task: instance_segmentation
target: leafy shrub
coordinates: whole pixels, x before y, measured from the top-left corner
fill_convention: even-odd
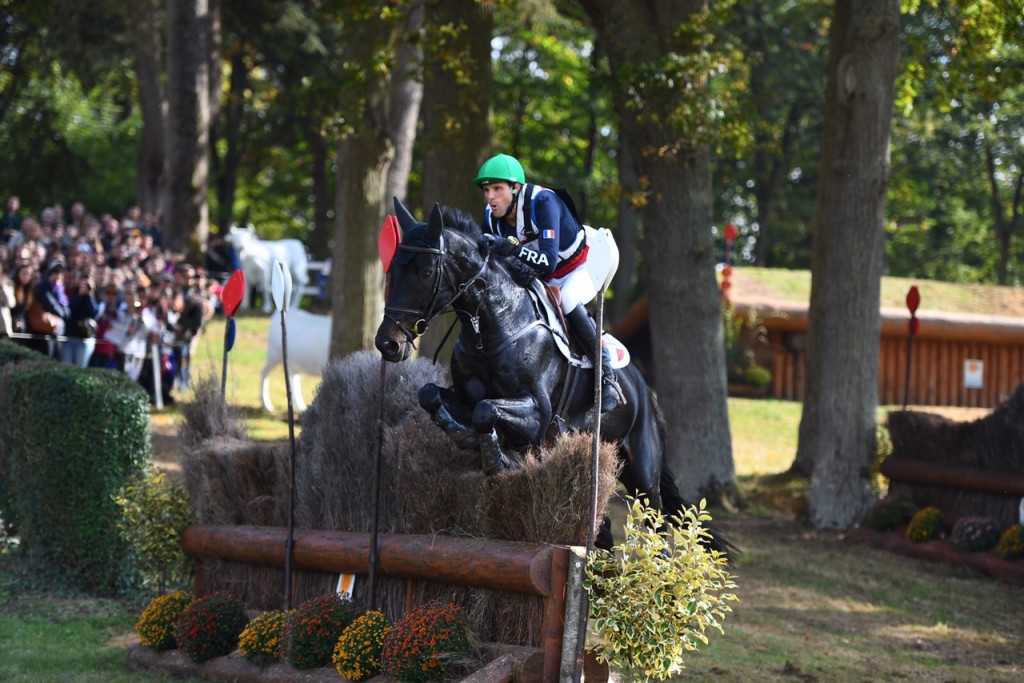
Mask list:
[[[864,527],[878,531],[889,531],[905,525],[911,520],[915,510],[913,502],[903,498],[886,498],[875,504],[867,513],[862,523]]]
[[[388,634],[381,656],[381,670],[403,683],[423,683],[440,680],[458,662],[472,653],[470,634],[462,609],[454,604],[429,603],[408,612],[398,620]]]
[[[599,637],[598,659],[622,671],[627,671],[637,680],[666,679],[685,668],[684,654],[708,643],[706,631],[710,626],[723,633],[721,623],[731,608],[727,603],[738,599],[730,591],[736,587],[726,568],[727,560],[720,552],[707,550],[704,543],[711,535],[703,525],[711,520],[702,499],[699,508],[689,507],[666,529],[663,515],[641,498],[630,498],[624,529],[625,539],[610,552],[598,550],[588,559],[584,585],[590,596],[590,625]]]
[[[140,616],[135,626],[135,631],[139,636],[142,645],[157,651],[171,649],[178,647],[174,635],[177,621],[183,612],[193,600],[192,594],[188,591],[179,591],[174,593],[161,595],[153,599]]]
[[[998,552],[1001,557],[1005,559],[1019,559],[1024,558],[1024,527],[1020,524],[1014,524],[1003,532],[999,540],[998,547]]]
[[[192,510],[188,494],[183,486],[167,478],[166,474],[149,468],[144,475],[134,478],[126,484],[114,499],[123,514],[117,522],[118,531],[130,548],[144,579],[150,584],[154,584],[161,593],[166,591],[169,584],[173,586],[183,585],[189,575],[191,565],[181,546],[180,535],[192,520]]]
[[[770,370],[764,366],[755,364],[748,367],[743,371],[743,378],[745,383],[757,387],[764,387],[769,385],[772,380],[772,374]]]
[[[238,644],[240,653],[249,661],[259,664],[267,664],[284,659],[282,647],[286,616],[285,612],[281,610],[274,610],[263,613],[252,619],[240,635]]]
[[[290,614],[286,622],[286,636],[287,660],[299,669],[325,666],[331,663],[335,646],[342,633],[354,620],[358,613],[352,602],[335,593],[310,598]]]
[[[249,622],[243,602],[228,593],[220,592],[194,601],[183,611],[176,624],[175,637],[179,647],[193,662],[204,662],[214,657],[226,655],[233,651],[238,643],[239,636]]]
[[[907,539],[914,543],[938,539],[942,533],[943,527],[941,512],[935,507],[929,506],[918,511],[911,519],[906,532]]]
[[[129,548],[116,531],[121,512],[113,499],[120,487],[140,472],[151,450],[148,397],[143,389],[123,373],[105,370],[85,369],[58,363],[16,363],[5,368],[0,396],[0,436],[4,462],[3,470],[5,518],[17,526],[23,546],[60,570],[80,589],[107,595],[123,590],[132,578]]]
[[[353,681],[360,681],[374,676],[380,673],[382,651],[388,634],[392,628],[392,624],[380,610],[372,610],[359,617],[342,633],[335,647],[332,660],[341,677]]]
[[[1000,536],[999,530],[994,519],[989,517],[965,516],[957,520],[953,527],[951,534],[951,541],[961,550],[967,552],[976,552],[989,550],[998,543]]]

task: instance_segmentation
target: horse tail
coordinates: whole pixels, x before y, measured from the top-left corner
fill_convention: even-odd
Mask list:
[[[662,466],[660,489],[662,499],[663,509],[671,514],[681,515],[683,510],[691,505],[685,501],[678,488],[671,473],[666,466]],[[703,540],[708,549],[722,553],[731,564],[739,556],[739,549],[725,537],[714,522],[704,523],[711,536]]]

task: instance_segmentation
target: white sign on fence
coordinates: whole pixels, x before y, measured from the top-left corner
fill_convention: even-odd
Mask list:
[[[964,387],[967,389],[983,389],[983,384],[984,365],[982,360],[972,359],[964,359]]]

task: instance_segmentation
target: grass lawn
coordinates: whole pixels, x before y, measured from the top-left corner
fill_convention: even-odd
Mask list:
[[[963,569],[909,558],[853,544],[843,534],[812,531],[797,521],[807,484],[782,477],[795,455],[801,405],[775,400],[729,399],[729,410],[737,477],[749,504],[743,512],[718,514],[720,526],[744,552],[735,570],[740,600],[724,623],[725,636],[712,632],[710,646],[691,656],[679,681],[789,681],[851,683],[865,681],[1020,681],[1024,675],[1024,587],[1001,583]],[[115,681],[168,680],[129,672],[123,649],[133,639],[132,626],[143,605],[139,600],[101,600],[72,594],[46,582],[46,573],[27,565],[16,550],[0,550],[0,681]],[[285,394],[280,367],[273,376],[272,396],[280,414],[268,417],[259,408],[259,378],[268,319],[259,317],[239,318],[235,349],[229,359],[228,399],[245,417],[252,437],[259,439],[286,439]],[[176,468],[175,407],[153,415],[154,460],[170,471]],[[194,368],[220,378],[224,321],[215,321],[201,341]],[[304,378],[306,402],[313,400],[317,378]],[[942,411],[953,417],[975,419],[979,411]]]

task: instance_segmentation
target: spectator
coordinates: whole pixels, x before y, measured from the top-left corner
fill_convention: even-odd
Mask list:
[[[61,346],[61,362],[87,368],[95,348],[99,311],[99,304],[95,296],[94,284],[90,278],[79,281],[77,293],[70,298],[69,311],[64,341]]]
[[[95,349],[88,366],[124,371],[124,355],[118,347],[127,330],[128,320],[127,307],[122,297],[120,286],[112,281],[104,285],[97,316],[97,327]]]
[[[0,260],[0,335],[9,337],[14,330],[11,310],[15,302],[14,286],[13,282],[8,275],[5,261]]]
[[[37,271],[31,264],[23,262],[15,267],[12,279],[13,295],[13,302],[11,306],[11,312],[13,331],[17,333],[25,333],[29,331],[26,320],[27,311],[33,300],[33,293],[37,278]]]
[[[9,242],[14,233],[20,230],[22,221],[24,217],[20,210],[20,201],[19,197],[15,195],[11,195],[7,200],[5,212],[0,219],[0,235],[5,243]]]
[[[33,292],[33,301],[27,312],[27,320],[31,333],[48,338],[42,339],[33,339],[30,347],[52,357],[59,358],[60,343],[54,338],[64,334],[70,314],[69,301],[63,285],[65,270],[64,262],[56,261],[46,270],[46,277],[37,284]]]
[[[172,388],[175,372],[170,351],[174,340],[173,326],[177,317],[171,306],[173,292],[165,281],[157,281],[152,284],[147,293],[147,300],[142,309],[141,317],[146,333],[146,340],[148,351],[142,364],[138,381],[149,394],[151,403],[157,403],[158,389],[156,385],[157,372],[160,380],[159,394],[165,405],[172,405],[174,400],[170,393]]]

